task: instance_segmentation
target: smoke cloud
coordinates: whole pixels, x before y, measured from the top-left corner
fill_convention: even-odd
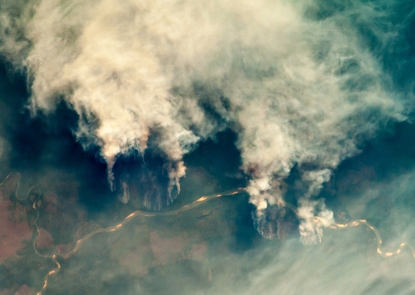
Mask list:
[[[167,163],[164,167],[169,179],[167,187],[170,203],[180,191],[180,180],[186,172],[183,156],[193,150],[197,144],[228,128],[238,134],[237,146],[241,153],[243,170],[249,178],[250,202],[256,206],[256,218],[266,220],[267,208],[284,204],[285,181],[294,167],[300,172],[302,182],[306,189],[298,199],[301,235],[304,243],[314,243],[321,239],[323,227],[333,222],[333,215],[317,196],[336,168],[343,160],[358,153],[366,142],[392,123],[405,120],[408,113],[401,92],[396,92],[394,83],[383,67],[370,45],[363,41],[360,25],[371,24],[365,27],[379,42],[378,47],[385,48],[397,33],[391,30],[385,35],[383,23],[385,4],[351,2],[333,13],[326,2],[247,0],[210,1],[174,0],[134,1],[97,0],[91,1],[2,1],[0,13],[0,52],[18,69],[24,69],[28,74],[31,92],[30,107],[33,114],[53,112],[63,98],[80,116],[75,134],[86,150],[97,146],[107,165],[109,183],[116,190],[113,169],[118,157],[134,150],[143,155],[149,147]],[[261,220],[258,231],[267,237],[274,237],[277,231]],[[122,201],[127,202],[130,197],[126,182],[122,182]],[[311,222],[318,215],[325,221],[320,224]]]

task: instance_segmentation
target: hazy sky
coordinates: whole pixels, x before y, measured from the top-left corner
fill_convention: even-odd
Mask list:
[[[231,232],[247,232],[246,236],[223,234],[221,242],[209,241],[206,254],[210,267],[220,273],[206,287],[178,288],[177,293],[202,294],[414,294],[413,276],[415,264],[408,250],[390,261],[377,258],[373,232],[363,228],[333,230],[326,228],[335,223],[364,218],[379,228],[386,248],[395,249],[402,241],[415,242],[414,232],[410,227],[413,215],[414,143],[413,109],[415,45],[415,6],[409,1],[367,1],[315,0],[311,1],[191,0],[118,1],[112,0],[74,1],[18,1],[0,0],[0,154],[1,176],[20,171],[23,190],[34,184],[66,197],[60,181],[65,178],[77,195],[76,205],[102,224],[110,225],[112,220],[105,216],[106,209],[119,216],[137,209],[156,210],[180,207],[202,195],[243,186],[247,188],[244,205],[232,207],[232,203],[224,203],[222,213],[211,217],[227,220],[227,209],[237,212],[229,218],[236,224],[220,223]],[[215,244],[248,243],[243,251],[215,251]],[[150,290],[129,281],[126,294],[144,294]],[[298,208],[297,215],[284,206],[285,201]],[[184,228],[173,228],[170,233],[180,235]],[[124,273],[121,266],[115,273]],[[180,275],[170,279],[180,281]]]

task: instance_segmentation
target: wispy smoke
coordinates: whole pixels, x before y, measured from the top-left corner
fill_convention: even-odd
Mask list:
[[[404,107],[391,90],[389,79],[355,28],[352,14],[357,8],[366,13],[366,18],[379,18],[379,11],[370,5],[352,3],[340,13],[317,17],[318,6],[305,1],[271,1],[263,0],[215,1],[168,0],[138,1],[125,0],[65,1],[40,0],[36,1],[2,1],[0,20],[2,53],[15,65],[27,70],[31,84],[31,107],[34,112],[51,112],[62,98],[69,102],[81,117],[77,132],[85,147],[97,145],[108,166],[108,178],[112,185],[114,180],[112,170],[118,155],[137,149],[141,154],[147,149],[150,137],[155,138],[157,153],[168,160],[169,191],[172,200],[180,189],[179,179],[185,175],[185,166],[182,159],[201,140],[211,137],[225,128],[232,128],[238,135],[237,145],[241,152],[244,172],[251,177],[248,189],[259,218],[267,212],[265,208],[283,203],[284,181],[293,167],[297,166],[308,189],[298,202],[301,220],[300,229],[304,242],[313,243],[322,237],[321,227],[327,225],[310,222],[317,215],[332,223],[332,215],[321,202],[313,199],[341,161],[357,153],[361,144],[391,122],[405,120]],[[129,197],[123,186],[124,201]]]

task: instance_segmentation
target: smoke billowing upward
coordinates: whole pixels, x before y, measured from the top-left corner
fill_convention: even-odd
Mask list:
[[[33,114],[54,112],[59,102],[64,99],[79,115],[78,125],[74,133],[85,149],[99,147],[100,155],[107,165],[109,184],[122,192],[121,200],[127,202],[130,196],[125,178],[121,179],[117,188],[113,169],[118,159],[136,152],[143,157],[147,149],[161,159],[166,178],[168,204],[180,193],[180,181],[186,170],[183,156],[193,150],[197,144],[226,129],[231,129],[238,135],[237,145],[242,157],[242,169],[249,177],[250,202],[256,206],[257,229],[266,237],[275,237],[277,229],[269,221],[269,212],[277,212],[272,207],[284,202],[285,181],[295,165],[305,188],[298,199],[301,237],[304,243],[314,243],[321,239],[322,228],[332,222],[333,216],[321,200],[315,199],[338,165],[345,159],[358,153],[366,141],[389,127],[391,123],[406,120],[409,113],[405,98],[408,83],[403,80],[395,81],[387,69],[388,65],[377,52],[391,47],[401,29],[388,18],[388,14],[396,5],[388,2],[368,3],[332,1],[271,1],[265,0],[215,1],[170,0],[136,1],[95,0],[91,1],[3,1],[0,12],[0,52],[18,69],[23,69],[28,73],[31,93],[30,107]],[[314,216],[324,217],[327,223],[312,223]],[[164,204],[158,199],[156,209]],[[365,41],[371,35],[373,42]]]

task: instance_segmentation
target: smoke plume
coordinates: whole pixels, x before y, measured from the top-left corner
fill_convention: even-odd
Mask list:
[[[298,199],[301,235],[304,243],[315,243],[321,238],[322,228],[333,222],[333,216],[321,200],[316,198],[333,171],[343,160],[359,152],[364,143],[393,122],[406,120],[405,105],[394,90],[393,83],[368,45],[364,42],[356,23],[363,23],[362,15],[376,25],[367,28],[376,36],[382,33],[382,7],[371,3],[362,4],[352,0],[335,14],[323,9],[324,2],[250,0],[204,1],[180,0],[127,1],[104,0],[82,1],[54,1],[50,0],[28,1],[2,0],[0,14],[1,53],[17,68],[27,71],[31,92],[30,107],[33,114],[53,112],[60,101],[65,100],[80,116],[76,136],[86,149],[98,146],[102,158],[107,162],[109,183],[114,186],[113,168],[117,158],[134,150],[143,155],[151,142],[153,151],[165,160],[170,202],[180,191],[180,181],[186,169],[183,157],[201,141],[211,138],[228,127],[238,134],[237,146],[242,156],[242,168],[249,178],[250,202],[256,206],[256,218],[266,220],[267,208],[284,204],[285,181],[295,165],[300,172],[305,191]],[[256,222],[268,227],[266,234],[262,226],[257,227],[264,236],[273,237],[276,230],[262,222]],[[125,203],[130,197],[124,181],[121,189]],[[385,46],[394,35],[392,29],[380,42]],[[325,221],[320,224],[311,222],[316,215]]]

